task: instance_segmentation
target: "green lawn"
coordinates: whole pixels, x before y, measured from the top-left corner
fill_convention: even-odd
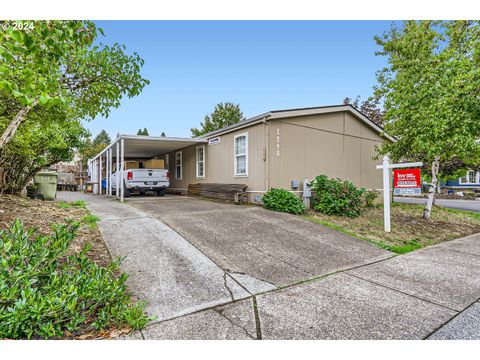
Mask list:
[[[302,217],[306,219],[335,229],[376,244],[378,246],[397,253],[406,253],[430,245],[480,232],[480,214],[472,212],[444,208],[435,206],[432,211],[432,217],[430,221],[422,220],[423,205],[393,203],[391,210],[392,233],[383,232],[383,206],[378,206],[368,209],[357,218],[350,218],[321,214],[310,210]]]

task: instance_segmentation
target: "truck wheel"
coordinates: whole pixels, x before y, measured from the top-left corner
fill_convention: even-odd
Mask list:
[[[130,197],[130,190],[126,188],[125,184],[124,187],[124,198],[126,198]]]
[[[157,190],[157,196],[164,196],[165,194],[165,189],[164,189]]]

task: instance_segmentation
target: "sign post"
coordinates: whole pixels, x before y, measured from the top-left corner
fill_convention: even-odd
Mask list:
[[[383,165],[376,165],[376,169],[380,169],[383,170],[383,191],[384,213],[384,232],[391,232],[390,197],[390,169],[420,167],[424,164],[422,162],[391,164],[389,158],[386,154],[383,158]],[[403,171],[404,172],[395,173],[395,188],[400,184],[399,188],[403,188],[406,189],[414,187],[420,189],[420,169],[410,169],[414,170],[413,175],[414,180],[413,182],[411,172]],[[405,176],[398,181],[398,174],[403,173]],[[416,180],[418,171],[418,184]]]

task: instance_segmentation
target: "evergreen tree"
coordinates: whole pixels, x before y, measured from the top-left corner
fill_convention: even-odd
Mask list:
[[[214,111],[210,114],[205,116],[200,129],[194,128],[191,129],[192,135],[193,137],[200,136],[209,132],[220,129],[227,126],[232,125],[240,121],[245,120],[245,118],[238,104],[235,104],[228,102],[225,103],[220,103],[216,105]]]
[[[107,145],[111,143],[111,139],[107,132],[105,130],[101,130],[99,134],[97,135],[93,141],[93,145],[95,146],[99,144],[107,144]]]

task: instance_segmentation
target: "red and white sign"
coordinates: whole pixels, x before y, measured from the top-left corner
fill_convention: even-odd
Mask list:
[[[420,188],[421,186],[420,168],[416,168],[412,169],[394,169],[394,188]]]
[[[394,195],[417,195],[421,194],[421,188],[420,171],[419,167],[423,166],[423,162],[414,162],[406,163],[390,164],[390,158],[385,154],[382,165],[376,165],[376,169],[381,169],[383,172],[383,186],[384,220],[384,228],[385,232],[391,232],[390,212],[391,194],[390,190],[391,184],[390,169],[405,169],[403,170],[394,170]]]
[[[394,169],[394,195],[421,195],[421,185],[420,168],[411,168],[407,169]]]

